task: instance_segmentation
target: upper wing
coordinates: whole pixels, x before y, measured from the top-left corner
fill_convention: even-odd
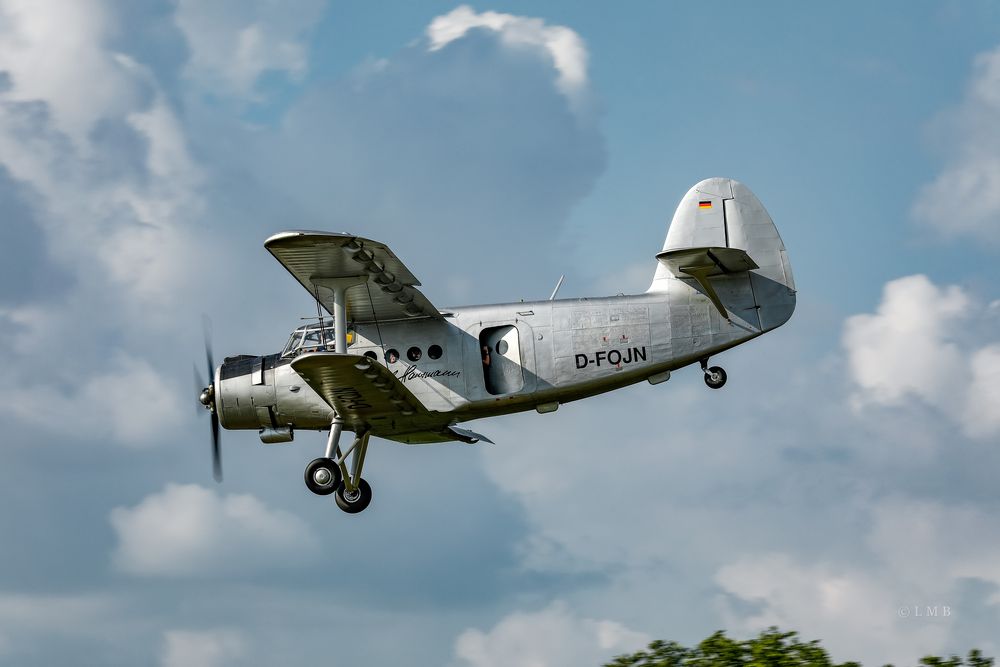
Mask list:
[[[265,246],[288,271],[332,314],[334,310],[333,291],[327,287],[329,279],[359,276],[360,283],[346,289],[347,312],[348,320],[361,323],[422,317],[440,318],[443,314],[415,287],[421,284],[387,246],[378,242],[349,234],[311,231],[286,231],[275,235],[265,241]]]

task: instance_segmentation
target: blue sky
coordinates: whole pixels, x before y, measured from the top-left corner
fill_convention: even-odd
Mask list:
[[[1000,464],[1000,295],[996,265],[1000,238],[1000,10],[990,2],[764,3],[584,5],[580,3],[372,3],[87,0],[70,4],[0,0],[0,341],[10,352],[0,383],[4,432],[0,483],[0,664],[297,664],[323,651],[333,664],[578,667],[639,648],[652,637],[694,642],[720,628],[745,637],[773,623],[822,640],[837,660],[908,664],[926,652],[1000,650],[1000,535],[995,472]],[[212,314],[217,355],[274,352],[313,304],[261,246],[268,235],[286,228],[348,230],[388,242],[439,306],[545,297],[564,272],[563,297],[645,291],[676,203],[691,185],[711,175],[741,179],[760,197],[783,234],[799,287],[798,310],[786,327],[718,358],[731,378],[722,392],[706,391],[697,370],[563,407],[555,414],[512,416],[476,424],[496,447],[372,445],[366,467],[376,498],[365,514],[350,518],[303,488],[300,471],[323,445],[322,435],[300,433],[292,446],[262,447],[253,433],[224,433],[225,484],[211,482],[207,423],[194,409],[189,366],[200,359],[200,313]],[[899,614],[936,607],[936,618]]]

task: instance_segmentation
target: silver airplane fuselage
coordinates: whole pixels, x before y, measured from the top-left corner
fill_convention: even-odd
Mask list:
[[[647,380],[655,384],[668,379],[670,372],[716,355],[781,325],[794,307],[794,293],[788,289],[775,307],[757,304],[747,276],[716,280],[716,290],[723,295],[731,319],[726,320],[694,286],[679,280],[666,291],[626,296],[553,300],[450,308],[443,320],[400,321],[354,326],[350,354],[376,356],[434,415],[415,425],[411,419],[372,425],[372,435],[412,443],[447,440],[431,436],[450,424],[533,409],[548,413],[563,404]],[[229,357],[219,369],[217,380],[221,424],[228,429],[259,429],[266,435],[273,426],[323,430],[330,427],[333,409],[290,367],[296,351],[283,355]],[[483,345],[488,346],[489,364],[484,364]]]

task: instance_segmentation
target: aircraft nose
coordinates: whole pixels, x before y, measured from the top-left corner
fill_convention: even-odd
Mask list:
[[[214,385],[210,385],[204,388],[203,388],[199,396],[199,402],[207,408],[211,406],[213,401],[214,389]]]

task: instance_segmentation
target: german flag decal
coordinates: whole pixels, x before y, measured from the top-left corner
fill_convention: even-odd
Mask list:
[[[699,201],[698,205],[700,209],[711,209],[712,207],[712,201],[708,200],[703,200],[705,201]]]

